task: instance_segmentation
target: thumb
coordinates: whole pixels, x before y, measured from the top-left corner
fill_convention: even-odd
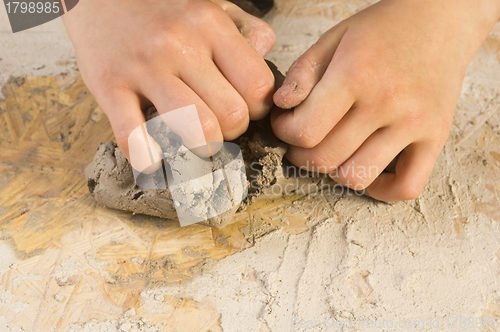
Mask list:
[[[274,101],[277,106],[284,109],[290,109],[296,107],[306,99],[316,85],[322,78],[330,63],[338,46],[347,30],[347,25],[342,22],[328,31],[300,57],[293,63],[282,86],[278,89],[274,96]]]
[[[271,51],[275,44],[276,40],[275,34],[271,26],[262,20],[254,16],[249,14],[233,3],[223,0],[211,0],[220,6],[231,18],[242,35],[259,54],[264,57],[266,55]]]

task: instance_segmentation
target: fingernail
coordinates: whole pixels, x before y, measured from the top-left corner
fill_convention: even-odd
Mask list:
[[[155,140],[148,134],[144,135],[145,131],[142,124],[141,126],[137,128],[130,134],[128,139],[130,159],[132,167],[139,172],[147,174],[153,173],[161,167],[161,162],[163,158],[163,154],[161,149]]]

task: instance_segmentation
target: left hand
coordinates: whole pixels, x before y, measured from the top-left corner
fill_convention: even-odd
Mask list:
[[[366,189],[371,196],[378,200],[391,201],[414,199],[420,195],[449,134],[456,105],[467,66],[476,51],[500,16],[500,0],[382,0],[339,24],[327,32],[304,54],[293,64],[283,85],[274,95],[276,105],[285,109],[296,108],[292,111],[282,110],[272,112],[273,130],[280,139],[292,145],[286,156],[293,164],[318,172],[329,173],[337,182],[357,190]],[[381,173],[391,162],[399,154],[394,173]]]

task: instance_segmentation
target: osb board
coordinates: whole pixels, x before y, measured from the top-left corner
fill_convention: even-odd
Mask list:
[[[78,77],[58,76],[54,77],[31,77],[9,83],[4,89],[5,101],[0,101],[0,236],[9,240],[21,261],[0,273],[0,319],[32,331],[66,331],[72,322],[86,322],[93,318],[101,320],[143,317],[165,331],[220,331],[220,314],[210,300],[198,302],[191,299],[161,296],[153,303],[143,303],[139,293],[162,283],[187,283],[199,273],[199,263],[207,259],[219,259],[253,245],[254,239],[280,226],[293,235],[308,229],[305,220],[333,216],[347,229],[356,230],[360,223],[348,223],[365,202],[340,202],[336,207],[342,214],[326,211],[328,204],[317,205],[317,200],[294,198],[286,202],[268,202],[236,217],[234,224],[220,231],[197,226],[181,229],[175,224],[95,207],[87,191],[82,169],[94,154],[98,142],[110,140],[112,135],[106,118],[86,91]],[[478,58],[472,63],[466,91],[462,95],[450,141],[422,200],[413,203],[396,205],[386,211],[370,205],[364,208],[362,233],[367,233],[376,245],[380,244],[379,225],[385,223],[404,232],[406,242],[413,239],[420,244],[429,236],[442,244],[450,233],[458,238],[481,238],[480,247],[496,243],[495,233],[483,227],[485,238],[469,234],[467,229],[479,224],[485,217],[500,223],[500,140],[498,122],[498,76],[495,71],[500,60],[500,25],[496,25],[495,37],[486,41]],[[335,20],[348,17],[373,1],[280,0],[271,15],[295,16],[317,15]],[[291,54],[289,41],[280,37],[275,51],[289,64],[319,36],[313,35],[304,44],[298,40],[304,28],[287,19],[274,26],[278,34],[290,30],[297,53]],[[498,299],[482,305],[481,313],[487,317],[500,316]],[[310,292],[281,306],[309,306]],[[500,251],[495,249],[497,259],[487,271],[497,274]],[[292,201],[308,207],[299,214],[293,208]],[[437,257],[444,252],[437,246],[428,251]],[[378,304],[379,309],[393,306],[396,301]],[[450,250],[459,252],[460,246],[451,241]],[[273,328],[272,316],[264,316]],[[306,32],[317,26],[316,18]],[[439,274],[450,273],[444,265]],[[364,279],[354,275],[363,287]],[[323,301],[331,303],[334,299],[324,297]],[[380,258],[385,259],[384,252],[379,250]],[[418,257],[412,257],[412,263],[418,263]],[[453,265],[460,260],[454,255]],[[488,264],[491,260],[479,258]],[[260,331],[266,330],[264,322]]]
[[[292,197],[287,200],[263,202],[236,216],[234,223],[220,230],[198,225],[182,228],[175,222],[121,212],[95,206],[87,188],[83,170],[93,156],[99,143],[112,140],[113,136],[108,120],[78,76],[59,75],[44,77],[30,77],[11,79],[2,90],[5,98],[0,104],[0,224],[1,236],[12,243],[21,262],[5,271],[0,271],[0,298],[8,300],[11,305],[7,307],[0,306],[0,316],[5,316],[8,321],[27,330],[40,331],[66,331],[71,323],[122,318],[127,311],[130,317],[141,317],[169,331],[220,331],[220,316],[210,302],[200,303],[187,299],[165,298],[154,311],[138,299],[142,290],[160,284],[186,281],[193,277],[196,265],[208,259],[220,259],[253,245],[254,239],[280,227],[292,235],[307,231],[306,220],[324,213],[324,207],[306,198]],[[301,201],[301,210],[293,209],[293,201]],[[30,303],[17,307],[11,303]]]

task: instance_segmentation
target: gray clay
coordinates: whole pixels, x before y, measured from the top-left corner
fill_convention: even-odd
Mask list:
[[[261,0],[257,1],[243,0],[229,0],[232,2],[248,13],[254,16],[258,17],[262,17],[272,9],[273,5],[273,1],[271,0]]]
[[[233,196],[244,197],[247,192],[243,190],[248,188],[248,196],[239,204],[227,207],[227,199],[216,197],[226,189],[226,183],[214,172],[223,165],[229,165],[232,157],[226,150],[213,159],[214,173],[204,169],[206,165],[200,158],[200,174],[192,175],[197,177],[207,174],[212,174],[205,180],[204,188],[193,191],[173,192],[180,189],[174,186],[170,189],[166,187],[162,169],[140,181],[141,187],[136,185],[133,169],[114,142],[101,143],[95,156],[84,172],[88,181],[89,190],[96,202],[110,208],[176,220],[178,212],[184,211],[201,216],[215,212],[219,209],[226,212],[202,222],[207,225],[220,228],[231,222],[235,213],[244,209],[258,199],[272,199],[285,194],[280,190],[274,190],[277,186],[289,188],[286,194],[291,194],[294,188],[311,183],[318,184],[318,178],[308,177],[284,177],[283,159],[288,146],[273,135],[268,117],[262,120],[251,123],[246,133],[233,142],[240,146],[247,178],[227,184]],[[169,141],[166,127],[154,128],[150,126],[162,126],[161,121],[150,121],[148,125],[148,131],[162,147],[173,149],[168,155],[177,156],[169,161],[171,175],[167,175],[168,183],[172,183],[173,175],[184,171],[187,160],[191,163],[199,158],[177,142]],[[272,63],[268,63],[275,75],[277,87],[282,84],[284,77]],[[225,169],[231,179],[243,165],[233,163],[232,167]],[[158,115],[154,107],[145,112],[147,119],[153,119]],[[205,206],[204,202],[212,198],[221,205]],[[178,194],[174,197],[183,197],[181,202],[177,201],[177,210],[171,193]],[[248,183],[245,189],[241,185],[241,181]],[[187,179],[173,179],[182,183]],[[163,188],[161,189],[143,189],[145,188]],[[154,135],[150,132],[160,133]]]

